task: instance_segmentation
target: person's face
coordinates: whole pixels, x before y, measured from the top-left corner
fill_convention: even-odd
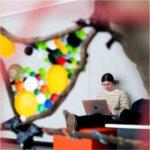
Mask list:
[[[103,89],[104,89],[108,91],[112,91],[116,88],[115,87],[113,83],[108,81],[106,81],[102,82],[102,84]]]

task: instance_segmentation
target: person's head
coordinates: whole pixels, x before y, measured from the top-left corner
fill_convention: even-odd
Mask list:
[[[119,82],[115,80],[114,79],[114,78],[112,74],[108,73],[107,73],[103,75],[101,79],[102,85],[103,88],[108,91],[112,91],[115,90],[116,87],[114,86]]]

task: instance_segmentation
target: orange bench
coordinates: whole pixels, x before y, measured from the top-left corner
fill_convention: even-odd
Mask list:
[[[117,147],[117,145],[111,144],[103,144],[96,140],[90,139],[73,139],[63,136],[58,135],[54,135],[53,150],[93,150],[108,149],[106,150],[111,149],[116,149]],[[110,134],[116,136],[117,134],[117,129],[107,128],[93,128],[89,129],[84,129],[80,131],[83,132],[88,133],[94,130],[95,132],[95,130],[103,134]]]

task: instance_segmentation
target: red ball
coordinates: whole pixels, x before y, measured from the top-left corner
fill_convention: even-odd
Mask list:
[[[41,79],[40,74],[36,74],[37,81],[38,80],[40,80]]]
[[[65,63],[66,63],[66,59],[62,57],[58,57],[57,59],[56,57],[56,63],[62,65]]]
[[[57,101],[58,98],[58,94],[54,93],[52,94],[50,99],[54,102]]]

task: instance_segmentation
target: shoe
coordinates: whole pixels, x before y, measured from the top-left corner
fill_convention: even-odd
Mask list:
[[[67,119],[70,114],[67,110],[63,110],[63,114],[65,119],[65,122],[67,122]]]
[[[76,131],[77,122],[76,117],[75,115],[68,112],[67,110],[63,110],[63,113],[67,127],[69,131]]]
[[[76,131],[77,125],[77,119],[75,115],[74,114],[70,114],[67,119],[67,122],[66,123],[68,127],[68,131]]]

